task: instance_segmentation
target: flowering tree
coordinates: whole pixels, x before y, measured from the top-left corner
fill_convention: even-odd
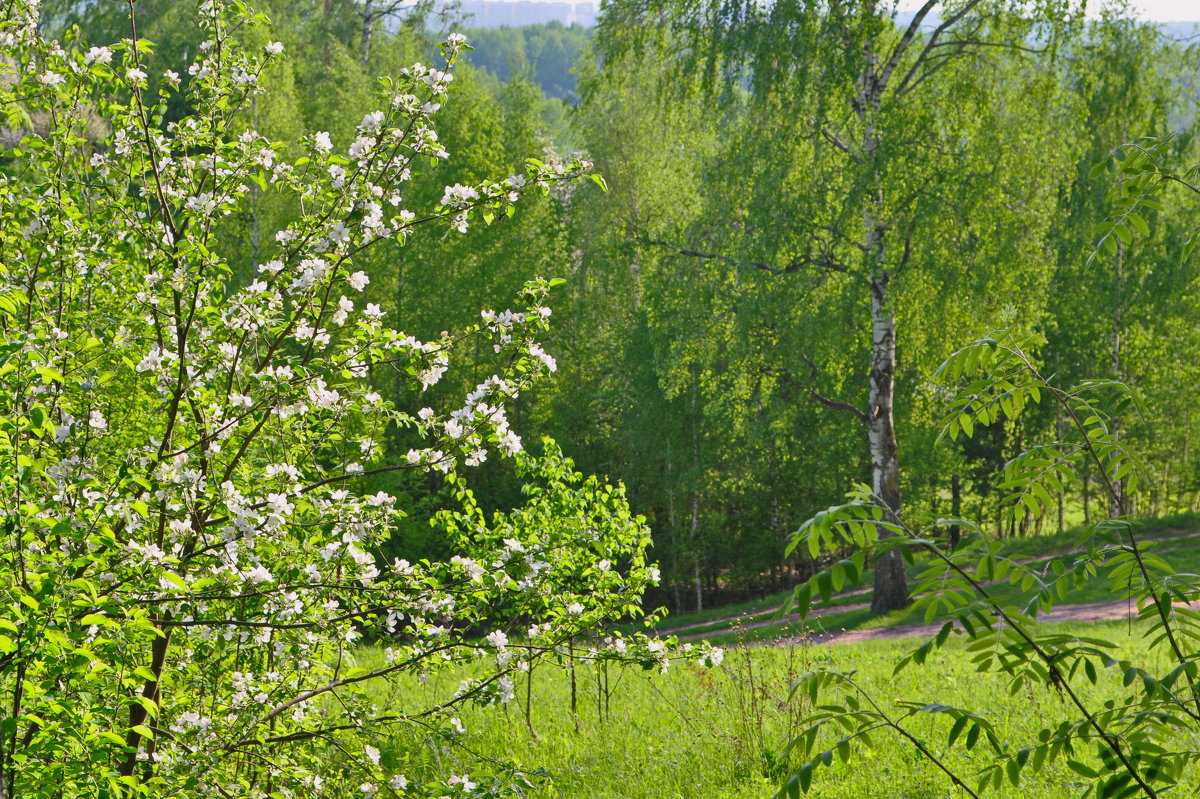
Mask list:
[[[230,130],[282,46],[247,53],[235,36],[265,21],[237,3],[200,2],[198,19],[208,38],[182,74],[148,75],[149,43],[132,36],[107,48],[41,40],[35,3],[0,1],[0,104],[9,130],[23,134],[0,168],[0,531],[0,797],[500,795],[515,775],[446,776],[420,787],[371,745],[388,725],[417,725],[450,741],[459,728],[452,709],[461,702],[502,703],[512,696],[511,676],[598,624],[631,611],[658,571],[643,561],[647,532],[618,491],[576,476],[552,447],[541,460],[526,454],[504,414],[508,402],[557,365],[535,340],[548,324],[547,280],[528,282],[517,310],[484,311],[478,325],[428,342],[388,327],[384,308],[361,300],[369,278],[353,264],[368,247],[403,244],[417,225],[446,225],[449,235],[512,213],[523,192],[586,177],[587,164],[529,164],[525,173],[481,185],[448,187],[437,208],[409,210],[402,189],[415,168],[447,157],[430,122],[445,97],[452,73],[417,64],[383,85],[381,109],[366,114],[344,153],[321,131],[304,139],[302,156],[289,161],[281,144]],[[391,495],[355,492],[362,476],[398,469],[438,470],[459,487],[463,510],[443,518],[459,554],[447,563],[381,563],[376,550],[401,512]],[[272,255],[244,280],[223,256],[220,220],[242,204],[254,186],[294,203],[296,222],[275,233]],[[399,372],[419,391],[439,382],[464,339],[491,342],[497,368],[455,407],[402,414],[372,388]],[[367,692],[373,682],[406,672],[419,676],[470,659],[486,667],[439,705],[408,713],[373,707]],[[514,455],[530,483],[528,505],[486,523],[455,470],[495,454]],[[667,664],[667,651],[656,642],[616,639],[588,657],[626,657]],[[364,635],[390,638],[383,667],[351,669],[348,647]],[[424,441],[399,463],[380,463],[378,441],[395,425]],[[167,123],[166,102],[182,92],[188,113]],[[465,41],[453,34],[441,49],[449,70]]]

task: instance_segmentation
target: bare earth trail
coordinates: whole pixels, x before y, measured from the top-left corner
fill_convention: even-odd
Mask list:
[[[728,630],[707,629],[703,632],[689,633],[689,629],[708,628],[724,623],[737,630],[751,630],[802,621],[796,613],[776,619],[773,611],[746,612],[664,630],[663,634],[676,635],[680,641],[697,640]],[[1041,613],[1038,619],[1053,622],[1089,622],[1110,621],[1136,617],[1137,609],[1127,600],[1122,599],[1109,602],[1101,602],[1057,605],[1048,613]],[[940,622],[928,625],[910,624],[861,630],[821,631],[803,639],[825,643],[847,643],[877,639],[894,639],[916,637],[935,634],[942,626]],[[860,612],[869,608],[869,601],[858,602],[822,607],[813,607],[807,619],[819,627],[821,618],[833,614]],[[1017,561],[1026,566],[1048,561],[1067,553],[1058,552]],[[1200,531],[1163,539],[1146,539],[1145,543],[1154,542],[1168,545],[1181,539],[1200,537]],[[869,596],[870,588],[844,593],[842,597]],[[775,642],[781,644],[792,643],[802,639],[795,637],[788,637]],[[1157,550],[1163,554],[1170,549]]]
[[[928,624],[909,624],[858,630],[822,631],[805,636],[790,636],[768,641],[758,641],[751,644],[784,646],[801,642],[830,644],[852,643],[871,640],[912,638],[936,635],[945,621]],[[1104,602],[1056,605],[1049,613],[1041,612],[1037,620],[1047,622],[1081,622],[1085,623],[1122,620],[1136,618],[1138,610],[1127,598]],[[809,614],[808,620],[819,626],[821,617],[833,613],[853,612],[869,609],[869,602],[861,602],[815,611]],[[739,629],[745,630],[769,627],[775,624],[801,620],[797,615],[792,614],[777,621],[773,620],[745,625]],[[680,640],[702,640],[707,634],[678,635]]]
[[[818,643],[852,643],[871,640],[885,640],[931,636],[940,630],[944,622],[928,624],[912,624],[861,630],[847,630],[818,633],[803,639],[796,637],[782,639],[775,643],[782,645],[798,642],[802,640]],[[1037,620],[1047,622],[1081,622],[1085,623],[1131,619],[1138,615],[1137,607],[1125,599],[1106,602],[1056,605],[1049,613],[1040,613]]]

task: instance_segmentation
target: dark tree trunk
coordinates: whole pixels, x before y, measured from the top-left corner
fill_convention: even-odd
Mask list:
[[[961,518],[961,477],[957,474],[953,474],[951,481],[952,502],[951,509],[951,516],[956,519]],[[961,533],[960,527],[957,523],[950,526],[948,533],[948,545],[951,550],[956,549],[960,541]]]
[[[900,470],[897,441],[892,411],[894,394],[895,350],[895,317],[887,295],[886,278],[871,280],[873,323],[873,344],[868,427],[872,465],[872,487],[875,495],[893,521],[899,521],[901,507]],[[871,608],[873,615],[904,607],[908,604],[908,587],[904,561],[898,549],[893,549],[877,558]]]

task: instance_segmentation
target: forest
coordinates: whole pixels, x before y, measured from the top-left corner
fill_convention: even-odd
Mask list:
[[[606,0],[599,25],[475,29],[449,6],[385,0],[0,0],[0,525],[0,797],[727,796],[881,796],[854,756],[901,776],[904,796],[1159,796],[1200,786],[1199,568],[1200,420],[1190,396],[1200,381],[1199,31],[1145,21],[1122,3],[953,0],[900,9],[888,0]],[[936,661],[949,671],[947,695],[903,701],[929,684],[910,671]],[[1018,706],[1000,723],[969,703]],[[897,631],[929,638],[906,655]],[[972,694],[975,670],[996,681]]]
[[[556,193],[469,241],[359,259],[371,282],[366,299],[391,304],[404,328],[422,339],[507,301],[530,275],[566,278],[553,295],[556,321],[547,341],[563,370],[514,408],[559,443],[583,470],[621,481],[655,535],[653,553],[665,576],[659,603],[690,610],[781,589],[808,574],[809,564],[782,556],[787,538],[805,518],[871,479],[871,451],[860,411],[868,406],[872,367],[872,295],[863,278],[861,136],[852,117],[857,63],[823,65],[821,74],[781,61],[748,27],[738,40],[708,42],[703,60],[664,74],[683,44],[655,40],[651,31],[613,14],[575,64],[580,102],[560,104],[569,29],[524,34],[531,45],[511,46],[515,28],[483,32],[481,70],[467,52],[439,131],[454,156],[422,192],[518,169],[529,154],[585,155],[614,190]],[[884,256],[895,317],[894,416],[904,504],[915,511],[987,519],[999,536],[1057,532],[1108,510],[1088,471],[1066,475],[1053,514],[1006,524],[995,479],[1024,443],[1062,422],[1047,410],[986,428],[966,442],[940,440],[934,370],[957,347],[1000,327],[1019,327],[1045,339],[1035,354],[1063,382],[1113,377],[1138,387],[1140,402],[1122,420],[1122,434],[1144,457],[1150,474],[1129,499],[1146,516],[1192,510],[1200,500],[1190,401],[1176,387],[1196,377],[1191,197],[1174,197],[1171,209],[1139,215],[1148,233],[1095,256],[1096,227],[1112,213],[1104,171],[1119,145],[1153,136],[1165,169],[1194,164],[1195,55],[1189,43],[1116,13],[1057,31],[998,15],[970,22],[1010,45],[938,60],[937,82],[887,100],[879,137],[887,146]],[[379,16],[373,32],[351,3],[259,7],[292,56],[265,80],[280,84],[253,112],[253,126],[276,138],[341,118],[348,127],[371,96],[376,75],[391,74],[432,47],[424,18]],[[410,497],[413,509],[394,541],[395,553],[410,559],[443,554],[427,523],[445,493],[435,478],[385,476],[371,486]],[[175,3],[139,2],[141,36],[165,44],[154,55],[166,64],[189,50],[189,10]],[[259,260],[259,231],[288,221],[267,194],[222,223],[238,229],[246,281]],[[67,4],[57,13],[43,12],[63,25],[82,24],[87,41],[117,41],[127,24],[120,7]],[[519,485],[502,467],[475,478],[481,502],[494,508],[511,499]],[[412,444],[401,431],[389,431],[385,459],[404,454]],[[556,53],[542,79],[529,58],[548,50]],[[435,390],[458,395],[465,384],[450,379]],[[822,37],[797,25],[795,36]],[[782,51],[806,53],[799,40]],[[1047,40],[1028,53],[1024,41]]]

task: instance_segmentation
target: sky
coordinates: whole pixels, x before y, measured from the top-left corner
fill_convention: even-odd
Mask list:
[[[1166,21],[1193,20],[1200,19],[1200,0],[1134,0],[1133,5],[1137,8],[1149,19],[1156,21]]]

